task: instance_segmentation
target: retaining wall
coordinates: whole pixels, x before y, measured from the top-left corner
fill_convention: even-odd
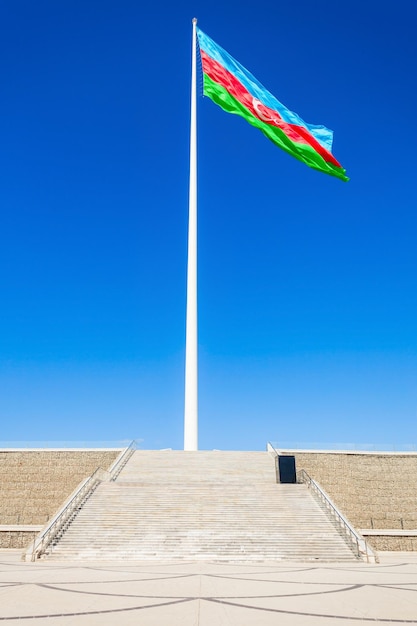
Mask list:
[[[320,452],[283,451],[282,453],[295,455],[297,471],[304,468],[310,476],[319,483],[342,512],[353,524],[358,529],[390,529],[402,531],[417,529],[417,454],[382,453]],[[401,536],[370,536],[369,541],[377,550],[417,550],[417,536]]]
[[[36,525],[44,525],[54,514],[82,480],[90,476],[98,466],[107,470],[119,454],[121,450],[52,451],[39,450],[2,451],[0,453],[0,526],[14,526],[13,530],[0,529],[0,548],[16,548],[25,547],[33,538],[34,530],[17,530],[15,526]]]

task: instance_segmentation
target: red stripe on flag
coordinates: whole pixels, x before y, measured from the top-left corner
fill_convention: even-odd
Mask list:
[[[255,117],[264,122],[272,126],[280,128],[292,142],[302,144],[308,144],[327,162],[331,163],[340,168],[341,166],[331,153],[326,150],[311,134],[307,128],[300,126],[284,122],[278,112],[266,106],[260,101],[252,96],[236,77],[219,63],[213,59],[200,49],[203,70],[213,81],[222,86],[237,100]]]

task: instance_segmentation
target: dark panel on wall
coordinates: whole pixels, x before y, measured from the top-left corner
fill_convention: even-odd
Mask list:
[[[296,475],[295,456],[279,456],[278,461],[279,475],[280,483],[296,483]]]

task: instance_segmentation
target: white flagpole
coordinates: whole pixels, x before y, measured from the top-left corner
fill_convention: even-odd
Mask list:
[[[195,17],[192,21],[193,26],[192,37],[191,117],[190,128],[190,167],[189,190],[188,258],[187,279],[186,341],[185,376],[184,440],[184,450],[194,451],[198,449],[198,350],[197,343],[198,339],[197,328],[197,162],[196,109],[196,64],[197,44],[196,27],[197,21]]]

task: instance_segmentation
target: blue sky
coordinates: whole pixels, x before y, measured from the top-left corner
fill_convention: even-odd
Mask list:
[[[198,100],[199,217],[199,437],[201,449],[263,449],[266,441],[417,444],[417,355],[416,168],[417,118],[415,1],[400,0],[397,4],[355,0],[345,5],[325,0],[286,3],[226,1],[143,4],[130,0],[38,0],[9,0],[1,5],[0,192],[0,439],[7,441],[104,441],[139,438],[144,448],[182,447],[183,429],[191,20],[196,15],[200,28],[243,64],[281,101],[310,123],[323,124],[334,130],[334,153],[351,178],[348,184],[310,169],[281,151],[241,119],[226,114],[205,97]]]

